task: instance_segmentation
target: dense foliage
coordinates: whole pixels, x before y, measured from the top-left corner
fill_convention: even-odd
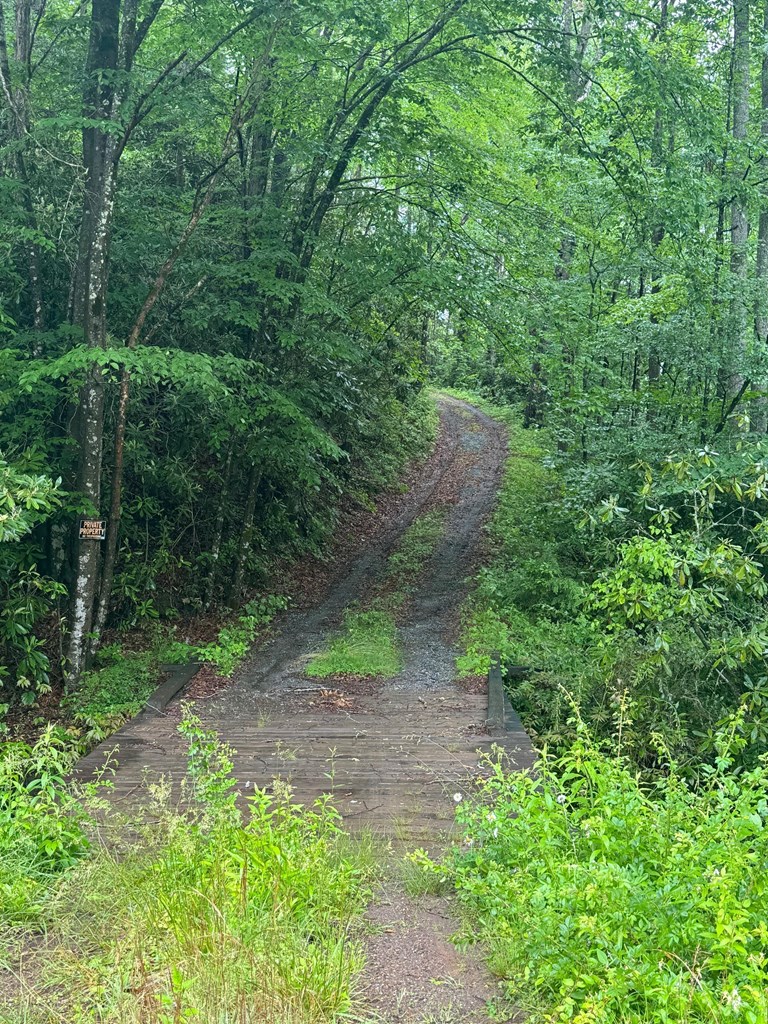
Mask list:
[[[491,963],[518,1001],[532,1010],[531,1021],[630,1024],[740,1020],[754,1024],[766,1020],[766,886],[760,866],[766,855],[766,766],[744,774],[733,771],[733,728],[718,736],[718,762],[697,790],[691,790],[672,763],[651,789],[641,786],[625,760],[604,755],[583,735],[563,757],[540,759],[535,776],[494,764],[477,803],[462,804],[457,817],[467,834],[447,870],[420,859],[428,872],[447,872],[491,948]]]
[[[590,570],[608,568],[607,545],[620,541],[627,574],[658,556],[655,585],[691,563],[689,617],[706,608],[711,661],[742,659],[736,638],[756,591],[738,597],[723,576],[745,538],[718,527],[728,500],[708,501],[708,526],[676,508],[670,468],[706,453],[674,486],[707,489],[708,452],[720,452],[713,472],[751,497],[752,526],[760,526],[760,477],[768,244],[764,155],[768,77],[762,28],[751,0],[681,5],[666,0],[613,9],[592,0],[401,6],[380,2],[362,12],[339,5],[221,5],[191,19],[184,1],[67,4],[5,0],[0,31],[4,235],[0,445],[10,474],[42,490],[31,533],[4,532],[3,577],[26,639],[3,640],[9,699],[35,700],[62,661],[73,684],[92,660],[103,629],[231,603],[267,577],[274,555],[320,549],[343,493],[365,496],[424,446],[425,402],[417,397],[426,375],[522,402],[527,425],[546,425],[569,498],[584,509],[629,507],[642,486],[661,509],[605,534]],[[674,653],[679,640],[668,601],[658,621],[612,621],[616,608],[641,608],[616,576],[603,592],[603,611],[621,645]],[[79,515],[107,518],[106,542],[77,539]],[[756,533],[740,568],[760,573]],[[635,526],[654,535],[645,547],[628,539]],[[721,585],[728,593],[727,625],[717,606]],[[62,641],[50,621],[53,608],[64,616]],[[651,482],[637,482],[638,459]]]
[[[72,763],[72,752],[50,729],[31,747],[21,743],[6,743],[0,752],[0,918],[6,925],[42,918],[45,903],[61,872],[75,864],[88,851],[87,814],[66,786],[65,776]]]
[[[411,76],[437,88],[451,41],[468,28],[455,9],[424,11],[415,19],[385,4],[362,19],[342,7],[218,4],[204,13],[185,3],[100,0],[83,6],[16,0],[2,5],[0,52],[3,268],[0,278],[0,445],[13,478],[41,490],[33,531],[24,538],[11,491],[3,543],[3,578],[9,590],[30,593],[25,627],[48,633],[48,654],[74,685],[92,660],[105,626],[133,625],[226,603],[237,607],[243,594],[264,581],[276,558],[320,550],[333,528],[340,497],[347,493],[363,501],[429,444],[430,405],[418,396],[424,381],[421,309],[431,278],[430,242],[414,228],[407,190],[431,130],[413,107],[410,130],[395,134],[392,119],[411,108]],[[45,690],[49,666],[16,651],[11,640],[4,652],[9,700]],[[80,516],[107,519],[105,542],[78,538]],[[48,620],[55,611],[65,619],[59,644]],[[51,479],[61,479],[59,501],[47,501]]]

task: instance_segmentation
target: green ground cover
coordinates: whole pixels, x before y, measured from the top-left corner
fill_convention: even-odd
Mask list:
[[[270,795],[254,790],[245,807],[234,805],[229,750],[189,715],[180,727],[189,744],[188,804],[184,814],[175,809],[163,780],[149,782],[145,813],[126,821],[113,812],[92,816],[95,796],[84,800],[62,781],[66,765],[55,744],[39,745],[32,754],[41,786],[29,782],[30,751],[4,749],[0,758],[3,786],[0,801],[0,919],[6,927],[0,945],[0,959],[13,970],[27,949],[27,988],[0,1012],[2,1024],[167,1024],[184,1021],[309,1024],[335,1020],[349,1009],[362,952],[350,928],[366,906],[377,868],[368,843],[350,841],[341,830],[339,816],[325,797],[307,809],[292,803],[287,785]]]
[[[402,666],[402,656],[398,639],[397,618],[402,612],[415,584],[444,533],[444,511],[438,508],[429,511],[415,520],[402,537],[396,550],[389,556],[384,576],[375,587],[362,608],[351,608],[346,611],[342,630],[329,640],[327,648],[313,657],[306,670],[308,676],[323,678],[335,675],[390,678],[398,673]]]

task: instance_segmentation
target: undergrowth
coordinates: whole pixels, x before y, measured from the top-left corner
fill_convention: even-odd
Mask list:
[[[420,855],[421,869],[452,882],[468,914],[467,941],[482,940],[489,950],[491,966],[529,1021],[550,1024],[721,1024],[733,1020],[761,1024],[768,1020],[768,962],[766,958],[768,890],[762,866],[768,857],[768,768],[765,763],[746,773],[733,767],[741,743],[737,719],[717,739],[717,761],[694,787],[673,764],[648,787],[620,752],[604,754],[577,723],[578,739],[563,756],[542,755],[532,772],[508,772],[499,761],[488,761],[489,777],[481,786],[478,800],[461,802],[456,814],[465,839],[442,868]]]
[[[222,676],[231,676],[245,657],[259,630],[270,623],[278,612],[288,607],[288,599],[280,595],[267,595],[245,605],[243,611],[222,627],[215,642],[193,649],[194,654],[199,660],[212,663]]]
[[[89,846],[87,834],[87,812],[64,781],[73,764],[74,754],[69,738],[53,727],[48,727],[34,745],[18,742],[5,742],[0,749],[0,923],[6,926],[41,920],[52,882],[87,853]]]
[[[548,437],[544,431],[524,430],[515,409],[497,407],[466,393],[450,391],[503,422],[508,434],[508,456],[495,509],[487,528],[486,564],[477,574],[473,591],[463,610],[462,655],[456,660],[460,676],[487,675],[492,654],[499,651],[503,667],[522,666],[537,670],[528,677],[508,679],[511,698],[530,733],[544,742],[562,742],[572,734],[568,726],[569,706],[563,695],[564,688],[579,698],[597,669],[594,653],[595,637],[583,609],[586,592],[580,562],[582,540],[561,510],[562,487],[555,473],[548,467]]]
[[[167,1024],[192,1021],[291,1024],[312,1024],[333,1020],[349,1008],[354,977],[362,957],[351,927],[367,903],[374,868],[363,847],[360,854],[340,829],[340,817],[326,796],[306,808],[293,803],[288,786],[275,784],[273,795],[255,789],[244,804],[236,803],[230,751],[189,714],[181,726],[190,746],[190,770],[184,814],[176,810],[169,787],[161,780],[148,786],[149,803],[140,819],[121,824],[114,814],[84,827],[98,840],[86,855],[78,842],[72,855],[47,878],[36,924],[46,931],[46,943],[30,953],[31,932],[5,933],[2,959],[14,968],[26,957],[26,995],[0,1011],[3,1024]],[[51,803],[39,807],[41,821],[62,819]]]
[[[93,669],[82,675],[75,689],[64,697],[62,707],[75,728],[69,730],[70,739],[81,753],[113,733],[142,709],[161,678],[164,665],[183,664],[193,659],[211,663],[222,676],[230,676],[245,657],[259,630],[269,624],[277,613],[288,605],[287,598],[277,595],[267,595],[245,605],[243,611],[223,624],[215,640],[206,645],[195,646],[178,639],[175,628],[155,623],[145,635],[146,646],[140,650],[131,650],[119,642],[101,645]]]
[[[188,661],[192,654],[193,648],[177,640],[172,630],[157,624],[149,632],[148,645],[144,650],[130,650],[118,642],[105,644],[100,648],[93,668],[82,675],[76,687],[63,698],[62,707],[76,727],[75,736],[81,749],[86,749],[113,733],[126,721],[138,713],[157,685],[162,673],[161,665]]]

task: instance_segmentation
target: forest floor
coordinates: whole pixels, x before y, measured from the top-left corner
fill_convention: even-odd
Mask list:
[[[378,838],[390,865],[366,920],[367,963],[360,985],[360,1020],[407,1024],[479,1024],[490,1019],[487,1009],[499,993],[479,954],[459,952],[450,937],[460,925],[448,897],[410,895],[396,866],[405,851],[419,845],[438,855],[453,838],[455,800],[469,793],[482,768],[482,755],[501,745],[514,766],[526,767],[533,762],[533,748],[522,729],[495,735],[486,730],[487,698],[480,684],[462,685],[455,681],[455,644],[461,604],[483,549],[483,525],[494,504],[506,455],[504,428],[472,406],[452,398],[440,398],[441,432],[435,451],[388,513],[373,523],[361,546],[339,555],[331,571],[308,581],[306,600],[282,617],[279,632],[266,647],[254,651],[227,687],[209,693],[202,677],[181,697],[194,700],[194,712],[234,748],[233,761],[241,792],[288,783],[302,804],[330,791],[347,827],[368,829]],[[375,680],[344,676],[321,680],[307,678],[307,664],[342,622],[344,611],[365,600],[386,575],[388,559],[414,520],[436,507],[445,512],[442,534],[398,614],[398,635],[403,657],[402,669],[391,678]],[[181,779],[186,766],[185,747],[176,729],[184,712],[179,700],[161,714],[143,713],[82,760],[79,774],[88,777],[110,757],[115,769],[112,799],[121,804],[142,791],[148,772]]]

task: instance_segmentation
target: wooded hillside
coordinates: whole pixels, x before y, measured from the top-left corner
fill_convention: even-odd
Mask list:
[[[406,444],[398,403],[409,409],[430,358],[462,379],[501,374],[507,392],[525,392],[530,423],[551,406],[562,446],[613,456],[625,437],[639,455],[660,438],[711,441],[731,417],[746,414],[762,429],[761,385],[768,319],[764,308],[768,257],[764,140],[768,97],[761,11],[735,5],[648,3],[616,11],[591,3],[366,5],[364,10],[309,4],[66,3],[21,0],[3,6],[0,53],[3,96],[2,448],[11,473],[59,478],[65,504],[38,523],[9,589],[50,600],[53,578],[69,588],[65,661],[75,678],[107,621],[157,615],[170,606],[236,599],[268,549],[320,543],[334,492],[373,484],[387,469],[372,453]],[[106,542],[77,541],[79,516],[107,519]]]

